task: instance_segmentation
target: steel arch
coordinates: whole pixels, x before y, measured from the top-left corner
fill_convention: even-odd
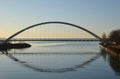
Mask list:
[[[15,33],[6,39],[3,43],[7,43],[8,41],[16,36],[21,33],[27,30],[37,26],[49,24],[62,24],[72,26],[82,30],[92,35],[100,40],[102,40],[99,36],[89,30],[86,29],[78,25],[73,24],[71,23],[58,21],[51,21],[49,22],[44,22],[32,25],[25,28]]]

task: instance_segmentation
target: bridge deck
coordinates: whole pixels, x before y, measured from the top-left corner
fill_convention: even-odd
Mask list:
[[[11,39],[13,40],[9,40],[12,41],[101,41],[98,39]],[[5,41],[2,39],[0,39],[0,41]]]

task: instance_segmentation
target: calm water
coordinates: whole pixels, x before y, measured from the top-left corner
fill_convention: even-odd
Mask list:
[[[14,49],[7,51],[10,54],[6,55],[0,54],[0,79],[43,79],[120,79],[120,58],[117,58],[113,56],[109,55],[100,49],[99,44],[98,42],[54,42],[43,41],[39,42],[27,42],[33,45],[32,46],[31,48],[23,49]]]

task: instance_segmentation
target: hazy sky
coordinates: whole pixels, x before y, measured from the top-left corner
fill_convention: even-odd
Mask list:
[[[103,32],[107,33],[115,29],[119,29],[120,27],[120,0],[0,0],[0,37],[7,37],[12,34],[21,29],[34,24],[43,22],[48,21],[63,21],[73,23],[79,25],[92,31],[100,36]]]

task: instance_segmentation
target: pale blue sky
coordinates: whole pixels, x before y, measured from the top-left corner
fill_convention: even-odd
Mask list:
[[[7,37],[20,29],[27,27],[27,26],[42,22],[49,21],[63,21],[73,23],[79,25],[92,31],[96,33],[100,36],[103,32],[107,33],[115,29],[119,29],[120,27],[120,0],[1,0],[0,3],[0,32],[1,36],[0,37]]]

